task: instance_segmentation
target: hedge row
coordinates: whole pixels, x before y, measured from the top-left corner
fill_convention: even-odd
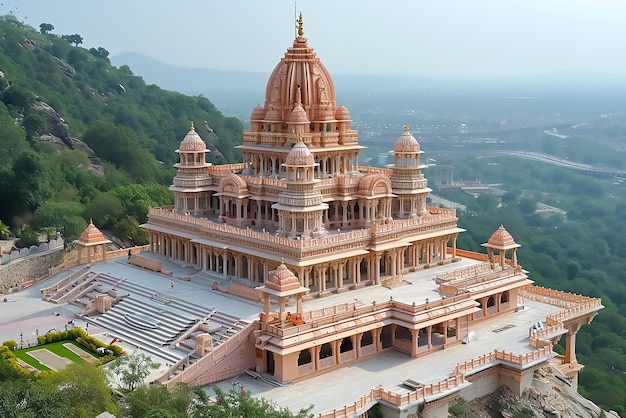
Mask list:
[[[87,334],[87,332],[82,328],[76,327],[72,329],[55,332],[51,332],[38,336],[37,340],[39,345],[61,341],[73,340],[85,348],[97,354],[97,349],[101,347],[112,351],[115,358],[121,355],[123,350],[120,346],[106,344],[99,340]]]

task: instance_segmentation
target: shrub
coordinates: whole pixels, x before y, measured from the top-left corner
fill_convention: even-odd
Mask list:
[[[460,400],[449,406],[448,411],[450,416],[457,418],[472,418],[476,416],[470,407],[461,400]]]
[[[2,345],[7,347],[10,349],[8,350],[14,351],[17,349],[18,345],[18,343],[14,340],[8,340],[3,342],[2,341]]]

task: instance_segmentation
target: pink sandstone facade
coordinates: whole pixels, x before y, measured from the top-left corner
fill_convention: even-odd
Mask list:
[[[394,163],[387,169],[358,166],[360,146],[347,108],[336,105],[332,78],[303,35],[301,20],[298,35],[268,79],[264,105],[253,108],[249,129],[243,133],[242,163],[214,166],[206,162],[206,145],[192,126],[179,147],[180,160],[171,188],[176,199],[173,207],[151,208],[145,228],[150,232],[150,251],[217,276],[230,283],[229,289],[213,288],[263,303],[259,318],[217,352],[205,349],[207,341],[199,341],[204,357],[193,365],[164,377],[161,382],[169,385],[179,381],[205,385],[229,377],[248,369],[279,382],[299,382],[392,349],[406,354],[407,359],[418,358],[463,343],[477,323],[517,311],[521,297],[562,306],[562,311],[540,319],[546,325],[529,338],[533,350],[523,356],[498,349],[485,357],[460,361],[452,376],[436,385],[417,386],[408,395],[397,395],[380,387],[358,399],[347,400],[344,409],[324,416],[349,416],[362,413],[366,405],[379,399],[402,408],[431,400],[422,415],[440,416],[450,400],[450,389],[478,379],[495,379],[522,390],[528,386],[533,370],[553,359],[552,345],[566,334],[566,353],[558,361],[574,383],[580,367],[575,358],[575,335],[580,326],[590,321],[601,307],[600,300],[535,287],[517,261],[516,252],[519,246],[502,226],[485,243],[487,255],[456,249],[456,238],[461,231],[454,211],[425,205],[430,190],[423,175],[420,145],[406,126],[393,147]],[[415,301],[380,299],[366,305],[355,303],[353,294],[364,288],[391,289],[408,285],[404,276],[438,266],[449,267],[435,276],[432,297]],[[345,301],[307,310],[307,301],[323,301],[326,296],[345,294]],[[467,372],[487,363],[494,365],[470,377]],[[462,259],[474,261],[467,267],[455,267]]]

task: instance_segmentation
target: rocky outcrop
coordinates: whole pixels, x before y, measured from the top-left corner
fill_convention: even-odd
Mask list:
[[[75,69],[69,64],[65,61],[56,57],[53,57],[60,71],[61,71],[67,76],[71,78],[74,77],[75,73]]]
[[[507,386],[499,387],[495,392],[467,403],[463,403],[461,409],[467,408],[471,411],[473,416],[484,418],[542,417],[567,418],[598,418],[603,412],[597,405],[582,396],[571,386],[566,378],[557,370],[551,367],[536,370],[533,385],[520,396],[515,395]],[[608,418],[619,417],[615,412],[605,413]],[[454,412],[454,407],[451,407],[451,416],[458,416]]]
[[[67,124],[54,109],[46,103],[41,101],[38,101],[33,104],[33,108],[44,113],[47,117],[47,132],[49,135],[57,137],[63,139],[69,137],[69,127]]]
[[[90,163],[90,170],[101,177],[105,175],[103,163],[97,157],[95,152],[85,143],[75,138],[69,137],[69,127],[65,121],[56,111],[56,110],[44,102],[38,101],[32,107],[46,115],[47,132],[39,137],[39,140],[53,143],[57,145],[62,149],[78,150],[83,152],[88,156]]]

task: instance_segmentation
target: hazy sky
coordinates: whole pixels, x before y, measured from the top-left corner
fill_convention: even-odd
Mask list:
[[[297,9],[303,13],[305,35],[331,73],[405,75],[436,77],[533,74],[565,71],[626,74],[626,55],[623,51],[626,38],[626,0],[298,0]],[[104,47],[113,55],[125,52],[138,52],[166,63],[188,67],[241,70],[270,73],[294,38],[294,0],[24,0],[4,1],[0,13],[5,14],[16,7],[15,15],[37,29],[42,22],[54,24],[56,34],[81,34],[84,39],[83,47]]]

